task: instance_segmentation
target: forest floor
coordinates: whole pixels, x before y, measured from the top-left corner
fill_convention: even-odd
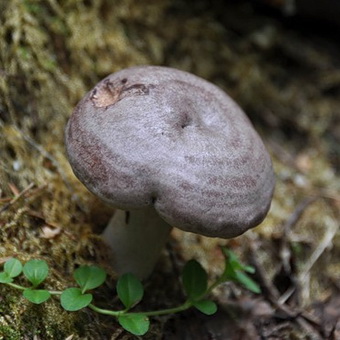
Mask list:
[[[95,296],[107,308],[118,307],[114,286],[118,276],[111,269],[106,246],[99,236],[114,211],[87,191],[72,173],[65,154],[64,133],[66,122],[77,102],[103,77],[125,67],[143,64],[171,66],[194,73],[218,85],[237,101],[255,125],[272,157],[276,176],[276,187],[271,209],[266,219],[259,227],[233,240],[211,239],[175,230],[153,274],[145,283],[146,295],[140,307],[144,310],[167,308],[184,301],[178,274],[186,261],[195,257],[207,271],[211,280],[221,273],[223,262],[220,246],[225,245],[237,253],[244,262],[255,267],[256,272],[252,277],[261,285],[262,293],[255,295],[232,283],[221,286],[212,294],[220,309],[214,316],[204,316],[192,310],[166,317],[152,318],[150,331],[143,339],[227,340],[246,339],[340,339],[340,58],[340,45],[336,31],[339,27],[311,23],[300,18],[288,20],[277,12],[265,11],[248,1],[158,0],[145,1],[73,0],[14,0],[0,2],[0,264],[13,255],[24,262],[33,258],[45,259],[50,267],[50,276],[44,285],[52,290],[73,286],[72,272],[81,264],[96,264],[108,271],[108,279]],[[11,287],[0,285],[0,340],[36,339],[134,339],[113,318],[99,315],[88,309],[75,313],[64,312],[56,298],[41,305],[32,305]]]

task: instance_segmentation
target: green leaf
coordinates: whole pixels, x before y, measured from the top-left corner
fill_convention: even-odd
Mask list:
[[[255,293],[260,293],[261,291],[259,285],[244,272],[254,273],[255,269],[253,267],[242,264],[234,252],[223,247],[222,246],[222,250],[225,257],[225,268],[224,272],[221,277],[221,280],[224,281],[230,280],[242,284],[246,288],[251,291]]]
[[[135,335],[142,335],[146,334],[149,329],[150,323],[148,317],[142,314],[126,314],[118,316],[118,321],[121,326],[126,330],[131,333]]]
[[[226,263],[226,268],[229,267],[230,267],[234,270],[232,271],[239,270],[244,270],[244,267],[246,267],[242,265],[236,254],[232,251],[226,248],[222,247],[222,250],[225,257]]]
[[[51,294],[46,290],[24,289],[23,295],[26,299],[35,304],[40,304],[44,302],[50,298],[51,296]]]
[[[83,294],[80,288],[69,288],[62,292],[60,299],[62,307],[66,310],[69,311],[77,311],[83,308],[88,306],[91,302],[93,297],[92,294]]]
[[[14,258],[11,258],[5,262],[4,269],[4,270],[9,276],[9,277],[13,278],[19,275],[22,271],[22,265],[20,261]]]
[[[246,288],[251,291],[258,294],[261,293],[261,290],[258,284],[253,280],[246,274],[240,271],[237,271],[235,274],[235,281],[236,281],[244,285],[245,287]]]
[[[89,290],[96,288],[105,282],[106,278],[106,272],[102,269],[98,267],[94,266],[82,266],[75,270],[74,274],[74,278],[82,290],[82,294]]]
[[[35,259],[28,261],[23,267],[23,272],[26,278],[31,282],[34,287],[38,286],[40,283],[44,281],[48,274],[49,269],[47,264],[44,260],[40,260]]]
[[[7,274],[9,273],[4,272],[0,272],[0,283],[9,283],[13,282],[13,279]]]
[[[142,283],[134,275],[130,273],[126,273],[121,276],[118,280],[116,289],[118,296],[126,308],[129,309],[143,298],[144,293],[144,289]]]
[[[244,271],[250,273],[250,274],[254,274],[255,272],[255,268],[251,266],[244,266],[243,269]]]
[[[211,315],[216,313],[217,309],[217,305],[213,301],[207,300],[198,300],[200,301],[195,301],[193,304],[193,306],[199,310],[201,312],[207,315]]]
[[[224,247],[222,247],[222,250],[225,256],[226,260],[227,263],[232,266],[234,270],[241,270],[252,274],[255,273],[255,269],[254,267],[242,264],[238,257],[237,256],[234,252]]]
[[[206,292],[207,288],[207,284],[208,277],[206,272],[203,268],[198,262],[194,260],[189,260],[191,261],[187,262],[183,270],[182,277],[183,284],[185,291],[188,296],[190,300],[195,300],[200,298]]]

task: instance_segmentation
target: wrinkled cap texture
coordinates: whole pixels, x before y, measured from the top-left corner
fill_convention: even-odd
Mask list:
[[[67,125],[65,138],[69,160],[74,172],[90,191],[116,207],[123,209],[141,208],[153,205],[160,216],[171,225],[184,230],[208,236],[227,238],[234,237],[259,224],[268,212],[274,187],[274,177],[270,158],[261,140],[247,117],[235,102],[215,85],[189,73],[166,67],[142,66],[122,70],[110,75],[96,85],[77,105]]]

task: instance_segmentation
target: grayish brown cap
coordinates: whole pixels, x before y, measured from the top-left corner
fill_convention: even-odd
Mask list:
[[[235,102],[218,87],[192,74],[171,68],[151,66],[141,66],[122,70],[111,75],[100,82],[80,101],[70,119],[66,129],[66,143],[69,159],[75,173],[90,191],[116,207],[127,210],[153,205],[160,216],[171,225],[184,230],[208,236],[226,238],[234,237],[259,224],[265,217],[269,209],[274,187],[274,176],[270,158],[260,138],[247,117]]]

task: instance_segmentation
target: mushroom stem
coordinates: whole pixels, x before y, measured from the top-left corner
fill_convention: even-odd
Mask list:
[[[112,249],[112,255],[113,267],[119,275],[126,273],[132,273],[140,279],[146,278],[152,271],[167,240],[172,227],[162,219],[159,216],[153,208],[146,208],[146,209],[123,211],[118,209],[111,219],[102,236],[106,242]]]

